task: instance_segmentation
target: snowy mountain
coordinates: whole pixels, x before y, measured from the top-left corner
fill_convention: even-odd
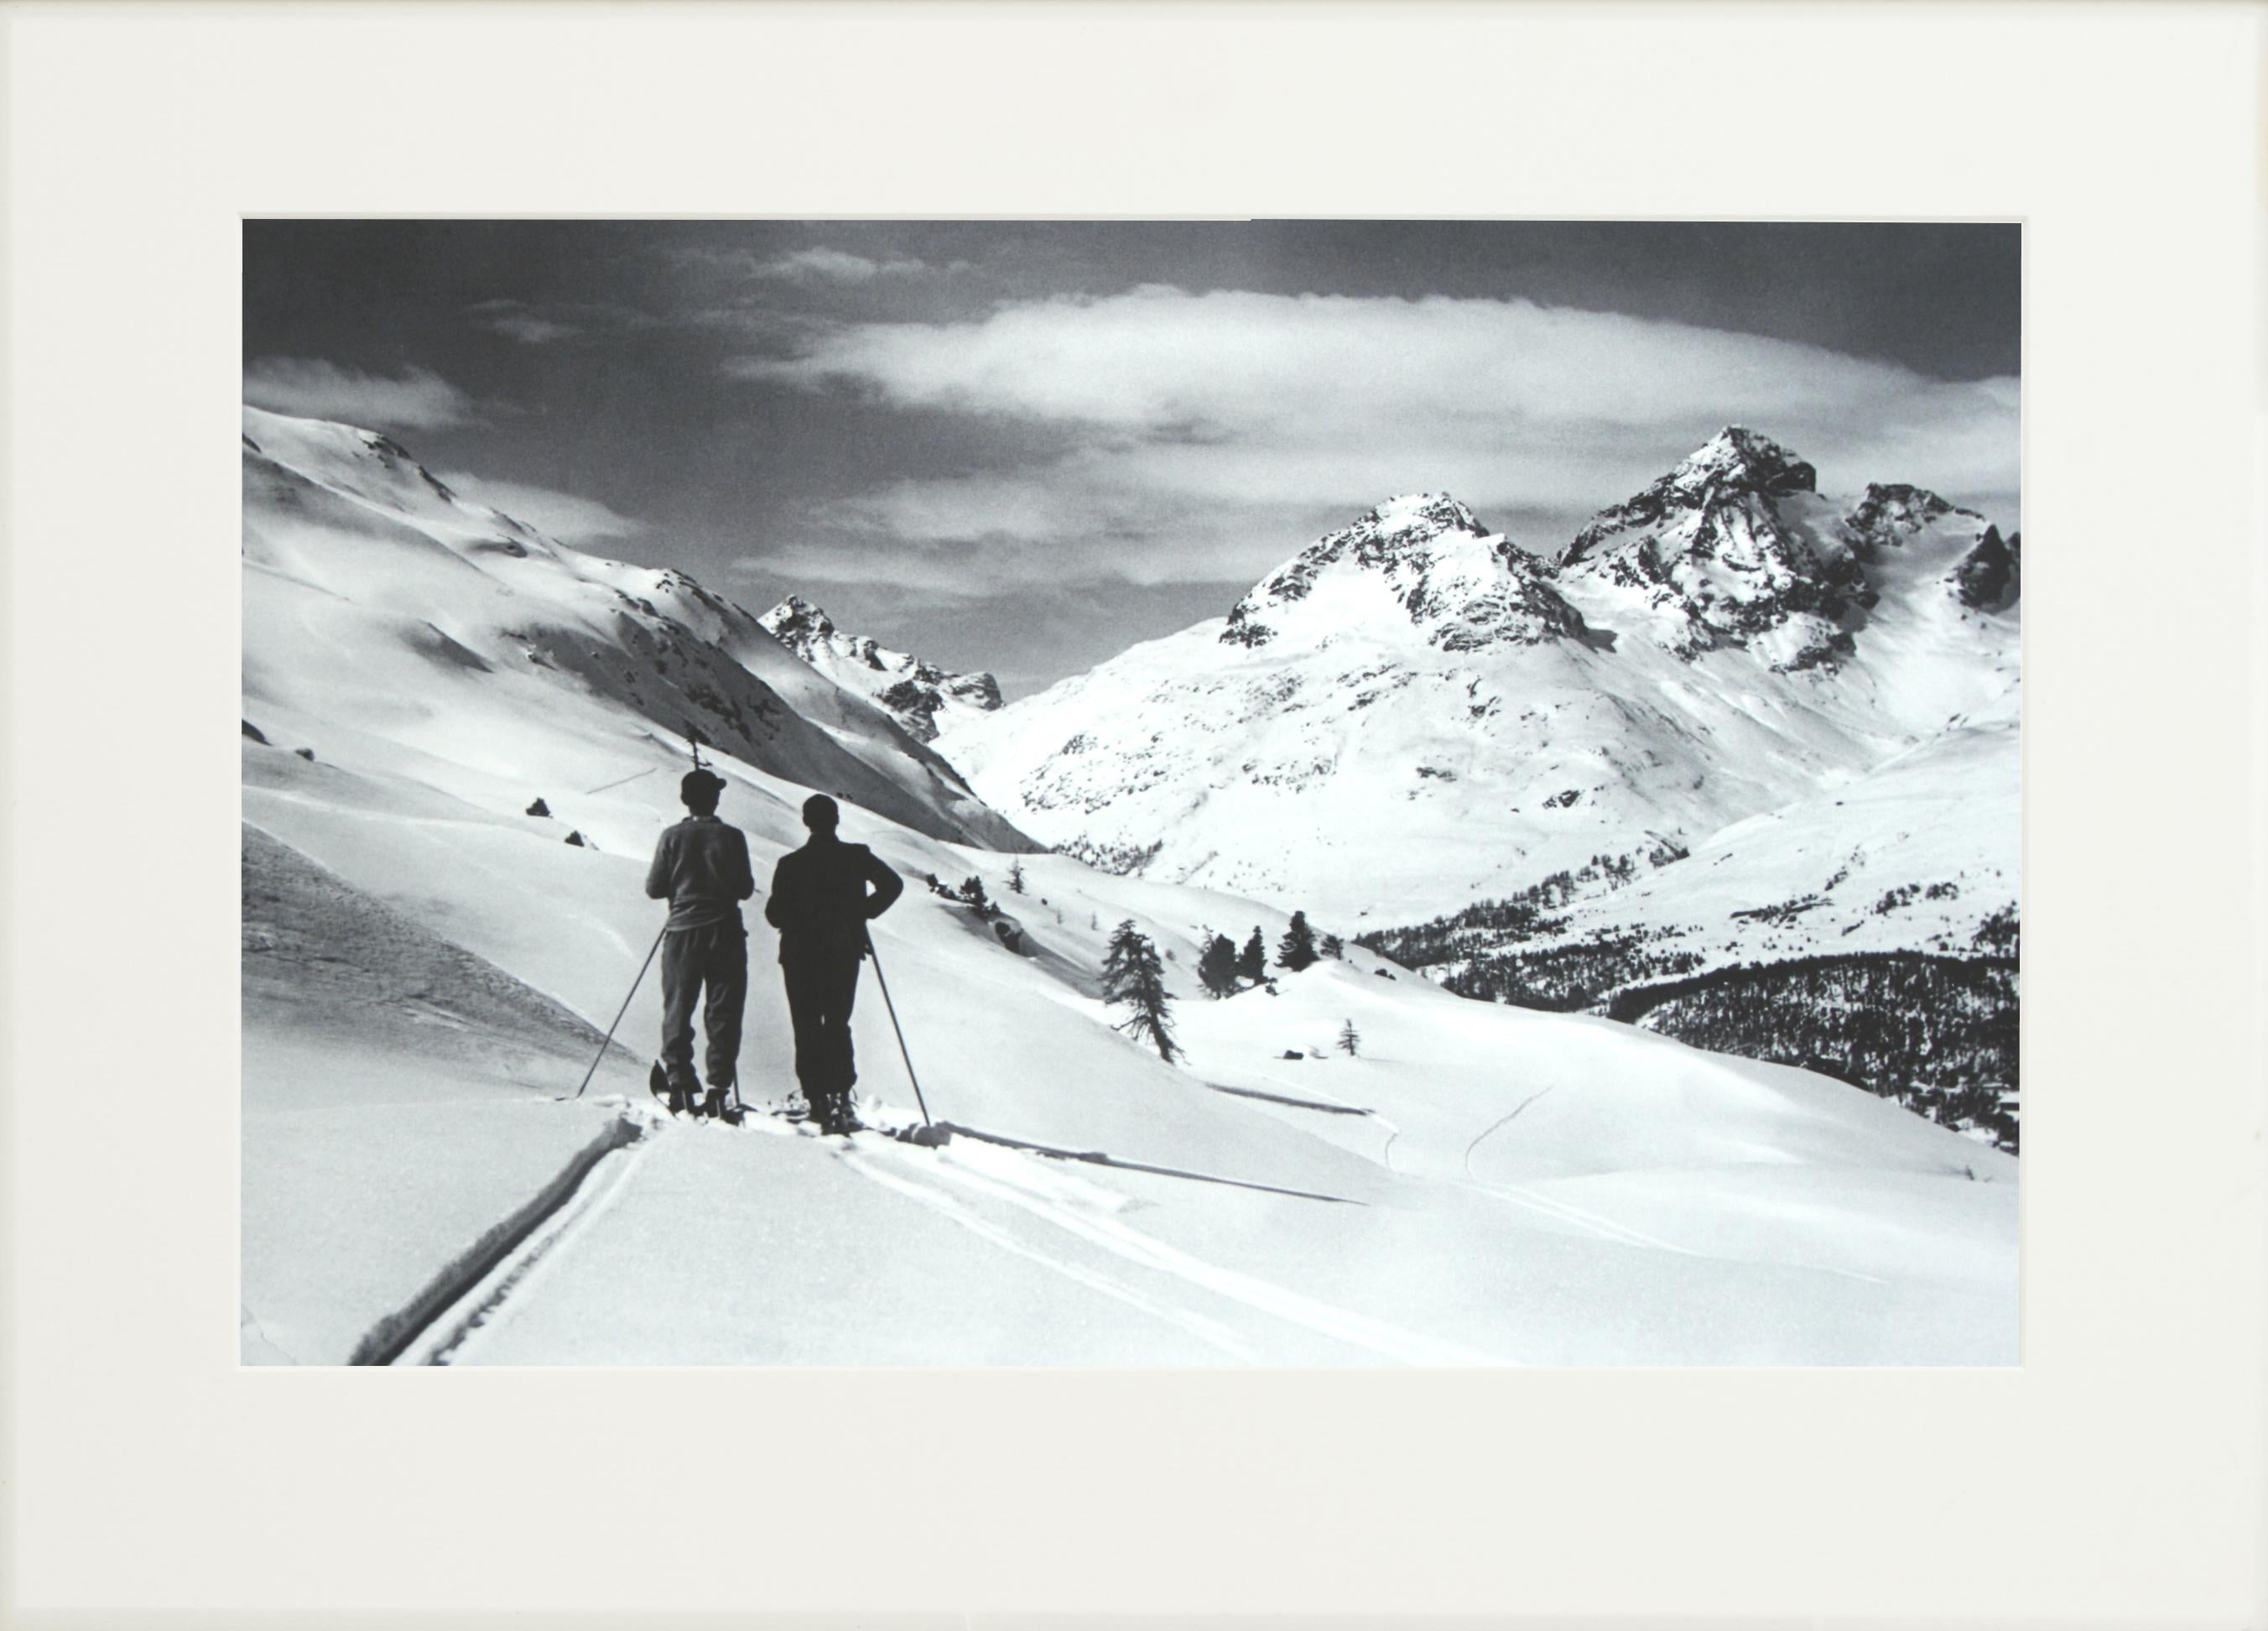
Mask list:
[[[1582,619],[1548,583],[1549,569],[1502,535],[1485,531],[1467,507],[1446,494],[1419,494],[1394,498],[1344,529],[1328,535],[1261,582],[1232,609],[1219,638],[1224,643],[1256,649],[1277,641],[1276,621],[1322,629],[1380,616],[1410,623],[1426,643],[1444,652],[1475,652],[1502,645],[1534,646],[1562,637],[1590,640]]]
[[[1913,488],[1874,487],[1847,506],[1818,496],[1810,467],[1760,436],[1730,428],[1645,491],[1601,514],[1554,563],[1521,549],[1443,494],[1399,498],[1321,540],[1256,585],[1225,617],[1145,645],[990,716],[954,722],[939,742],[995,805],[1041,839],[1164,878],[1241,890],[1308,908],[1344,925],[1413,921],[1614,857],[1660,865],[1743,822],[1836,800],[1952,731],[1984,732],[1995,768],[1962,785],[1970,796],[2014,795],[2017,624],[2014,594],[1983,588],[2000,546],[1984,519]],[[1852,875],[1889,888],[1918,866],[1933,882],[1948,865],[1995,907],[2013,899],[2014,826],[1996,818],[1962,823],[1953,840],[1898,818],[1851,836],[1822,878],[1858,848]],[[1783,897],[1784,867],[1765,866],[1755,905]],[[1909,864],[1890,852],[1927,843]]]
[[[1359,948],[1218,1000],[1194,977],[1211,934],[1284,936],[1287,914],[1256,900],[992,847],[1014,837],[906,733],[681,575],[593,560],[452,494],[391,442],[347,427],[247,416],[244,594],[241,1354],[251,1362],[1015,1364],[2013,1363],[2016,1356],[2017,1166],[2012,1159],[1821,1074],[1708,1054],[1631,1026],[1464,1001]],[[874,978],[884,971],[932,1112],[962,1129],[944,1149],[917,1149],[875,1133],[823,1141],[761,1114],[739,1131],[659,1118],[642,1085],[660,1000],[647,959],[663,916],[640,887],[655,838],[675,816],[682,712],[705,734],[762,882],[801,834],[796,809],[811,786],[851,793],[845,830],[909,878],[979,879],[1007,925],[919,886],[873,926],[879,956],[853,1017],[866,1119],[889,1128],[918,1116]],[[1119,1033],[1101,991],[1105,944],[1128,921],[1157,945],[1184,1061],[1171,1066]],[[777,1104],[792,1090],[791,1033],[768,930],[753,911],[743,1096]],[[1458,525],[1439,537],[1443,554],[1476,548]]]
[[[990,673],[954,674],[911,655],[882,646],[871,638],[853,635],[838,628],[822,609],[799,595],[791,595],[758,619],[782,645],[843,688],[866,697],[888,712],[916,739],[928,743],[938,736],[941,721],[999,709],[1002,699],[996,682]]]
[[[1566,581],[1584,587],[1683,658],[1723,646],[1745,647],[1782,673],[1832,661],[1852,647],[1845,624],[1863,588],[1859,537],[1839,511],[1815,493],[1814,469],[1777,444],[1739,427],[1729,427],[1645,491],[1601,513],[1570,543],[1558,562]],[[1895,541],[1905,519],[1929,515],[1917,508],[1887,522],[1885,536]],[[1951,511],[1938,499],[1936,514]]]
[[[285,711],[321,718],[330,733],[351,729],[433,755],[475,756],[497,775],[527,779],[519,730],[504,727],[477,742],[466,736],[473,692],[526,727],[561,711],[608,720],[607,742],[565,778],[568,788],[684,767],[688,732],[759,770],[940,836],[1000,848],[1030,845],[970,791],[957,771],[866,698],[841,689],[783,649],[756,619],[680,572],[613,563],[566,547],[497,510],[464,501],[388,438],[345,425],[291,417],[244,409],[245,705],[247,717],[280,718]],[[562,789],[559,766],[544,781],[554,802]]]
[[[1818,494],[1813,466],[1767,438],[1730,426],[1639,493],[1600,513],[1554,559],[1528,552],[1444,494],[1400,497],[1322,538],[1257,584],[1225,617],[1144,646],[990,717],[957,725],[939,744],[1025,830],[1103,865],[1299,905],[1471,994],[1602,1012],[1616,992],[1650,980],[1822,956],[2005,957],[2013,951],[2018,874],[2020,550],[1981,516],[1912,485],[1873,484],[1849,502]],[[1901,1089],[1912,1057],[1875,1064]],[[1778,1058],[1794,1044],[1755,1037]]]

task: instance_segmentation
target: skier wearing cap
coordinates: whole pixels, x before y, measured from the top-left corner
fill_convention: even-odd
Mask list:
[[[666,1103],[671,1111],[737,1121],[737,1064],[747,986],[747,936],[739,905],[755,889],[747,842],[741,830],[719,820],[715,812],[725,782],[706,769],[696,769],[681,779],[680,797],[690,814],[661,835],[644,884],[648,897],[671,902],[660,963],[664,1002],[661,1064],[656,1068]],[[698,1002],[706,1038],[706,1098],[693,1067],[694,1011]]]
[[[856,1079],[850,1022],[861,961],[868,948],[866,924],[894,904],[904,887],[897,875],[864,845],[841,842],[836,835],[840,810],[832,797],[816,793],[803,804],[803,820],[811,836],[805,845],[779,858],[763,915],[780,934],[779,959],[794,1032],[796,1072],[809,1109],[825,1133],[847,1133],[858,1129],[850,1094]]]

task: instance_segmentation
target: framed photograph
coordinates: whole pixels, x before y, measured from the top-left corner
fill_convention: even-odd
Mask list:
[[[857,1623],[1197,1625],[1323,1614],[1545,1623],[2259,1624],[2264,1574],[2259,784],[2256,10],[940,5],[9,12],[13,749],[11,1624],[88,1614],[438,1622],[479,1612]]]

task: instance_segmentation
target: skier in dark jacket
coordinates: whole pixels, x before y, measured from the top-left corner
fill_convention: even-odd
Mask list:
[[[868,948],[866,923],[888,909],[903,889],[899,876],[864,845],[842,843],[836,835],[840,810],[832,797],[814,793],[803,806],[803,820],[811,835],[805,845],[779,858],[763,914],[779,932],[779,961],[794,1030],[796,1070],[807,1105],[823,1131],[833,1133],[857,1130],[850,1091],[856,1079],[850,1022],[861,961]]]
[[[671,901],[661,960],[664,1008],[661,1066],[669,1109],[732,1120],[739,1118],[734,1092],[747,984],[747,935],[739,907],[755,890],[746,838],[740,830],[719,820],[715,813],[725,781],[707,770],[696,769],[682,779],[680,794],[690,815],[661,834],[645,882],[646,894]],[[701,1002],[706,1038],[707,1093],[704,1100],[693,1065],[694,1008]]]

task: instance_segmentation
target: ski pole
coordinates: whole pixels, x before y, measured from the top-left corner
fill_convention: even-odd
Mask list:
[[[875,963],[877,978],[913,1089],[926,1127],[933,1127],[895,1008],[879,956],[869,933],[862,931],[865,934],[866,952]]]
[[[631,780],[638,779],[647,775],[652,774],[657,767],[650,766],[644,770],[592,789],[585,790],[585,796],[622,786]]]
[[[558,1103],[579,1098],[588,1085],[611,1042],[612,1037],[652,963],[666,932],[666,922],[659,933],[613,1022],[608,1029],[598,1053],[574,1095],[563,1096]]]

